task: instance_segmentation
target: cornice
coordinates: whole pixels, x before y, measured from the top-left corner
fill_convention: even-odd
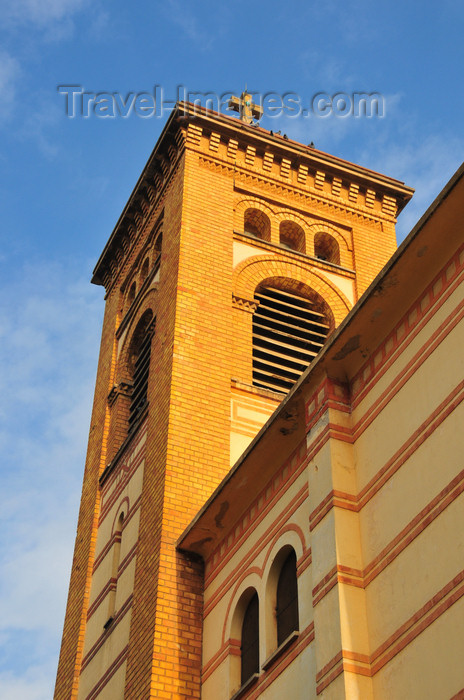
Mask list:
[[[279,136],[259,127],[247,125],[236,118],[205,110],[193,104],[180,102],[173,110],[95,267],[92,283],[104,285],[107,293],[118,277],[120,270],[138,242],[153,211],[156,210],[176,172],[185,149],[198,151],[203,167],[221,168],[222,172],[233,173],[236,181],[249,187],[258,186],[268,192],[317,209],[326,214],[350,216],[352,220],[382,227],[382,220],[391,223],[413,194],[413,190],[401,182],[318,150]],[[338,197],[344,183],[350,183],[347,197]],[[373,211],[375,198],[382,200],[382,211]],[[279,180],[272,171],[277,162],[279,170]],[[363,206],[358,201],[358,195],[362,190],[364,199]],[[259,171],[255,164],[259,159],[261,166]],[[331,192],[326,192],[329,180]]]
[[[372,213],[367,209],[359,205],[355,207],[349,204],[348,200],[337,198],[325,193],[318,193],[315,188],[308,186],[306,190],[297,184],[286,182],[256,171],[250,172],[242,165],[223,162],[220,158],[215,158],[198,151],[200,167],[204,167],[217,172],[221,172],[235,180],[235,190],[260,196],[264,190],[273,200],[280,199],[283,206],[290,200],[307,216],[309,207],[318,212],[321,217],[330,219],[335,216],[345,220],[343,227],[347,228],[346,220],[348,216],[351,225],[361,223],[376,227],[381,231],[383,222],[391,224],[394,220],[391,215],[387,215],[380,212]]]
[[[184,142],[185,130],[179,129],[177,115],[175,110],[168,120],[159,139],[146,164],[122,212],[104,249],[95,267],[92,278],[92,283],[104,286],[107,293],[127,258],[133,250],[147,222],[157,210],[178,167],[184,150]]]
[[[217,113],[192,104],[181,102],[177,108],[185,121],[194,123],[197,133],[218,130],[220,136],[226,137],[227,142],[231,139],[236,140],[247,150],[247,144],[264,152],[271,151],[281,159],[290,160],[294,167],[306,162],[313,167],[315,171],[325,168],[331,174],[343,177],[366,187],[370,186],[394,194],[401,210],[413,195],[414,190],[406,185],[401,181],[311,147],[281,136],[276,135],[267,130],[260,127],[247,125],[236,118]],[[218,142],[216,133],[213,139]]]

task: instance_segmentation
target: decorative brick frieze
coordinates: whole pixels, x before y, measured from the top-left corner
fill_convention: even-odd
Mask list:
[[[368,208],[373,208],[373,207],[375,200],[375,195],[376,195],[375,191],[371,189],[367,189],[366,193],[365,202],[365,206]]]
[[[288,179],[290,174],[291,162],[289,159],[283,158],[281,162],[280,173],[281,177],[285,179]]]
[[[202,134],[202,128],[194,123],[190,122],[187,129],[187,135],[186,139],[187,145],[192,146],[199,146]]]
[[[382,212],[388,216],[394,217],[396,214],[397,206],[395,198],[388,195],[384,195],[382,202]]]
[[[220,134],[216,132],[212,132],[210,136],[209,150],[213,152],[217,152],[218,150],[219,145],[220,141]]]
[[[241,297],[233,296],[232,299],[232,303],[233,307],[246,311],[253,313],[255,312],[257,308],[259,303],[255,300],[251,300],[242,298]]]
[[[268,151],[267,150],[264,154],[263,161],[263,170],[267,172],[271,172],[273,163],[274,161],[274,155]]]
[[[356,203],[358,198],[359,189],[359,185],[355,183],[351,183],[350,185],[348,197],[350,201]]]
[[[246,151],[245,162],[247,166],[252,167],[254,166],[256,153],[256,148],[250,145],[248,145]]]
[[[342,183],[342,182],[341,178],[335,177],[334,178],[332,184],[332,194],[335,196],[339,196],[341,191]]]
[[[323,190],[325,179],[325,173],[321,171],[317,171],[316,174],[314,184],[315,189],[322,190]]]
[[[307,180],[308,172],[308,166],[303,164],[300,164],[298,170],[298,174],[297,179],[298,183],[302,184],[302,185],[306,184]]]
[[[227,157],[232,160],[236,159],[237,150],[238,146],[238,140],[234,139],[229,139],[227,150]]]

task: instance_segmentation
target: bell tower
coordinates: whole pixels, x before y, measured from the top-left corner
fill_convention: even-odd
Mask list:
[[[202,563],[175,548],[178,538],[322,346],[327,336],[337,327],[395,249],[395,219],[413,192],[400,182],[269,132],[253,124],[257,106],[237,101],[240,120],[181,103],[173,111],[96,266],[92,282],[104,286],[106,306],[76,542],[55,694],[55,699],[200,698],[203,580]]]

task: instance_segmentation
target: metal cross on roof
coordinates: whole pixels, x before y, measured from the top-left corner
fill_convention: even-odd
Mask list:
[[[242,93],[240,97],[233,96],[230,98],[228,106],[230,110],[238,112],[241,120],[247,124],[251,124],[254,119],[258,120],[262,117],[263,111],[262,107],[252,102],[252,95],[248,93],[246,89]]]

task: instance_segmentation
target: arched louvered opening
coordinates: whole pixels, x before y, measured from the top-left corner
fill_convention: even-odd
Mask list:
[[[314,242],[314,251],[315,257],[325,261],[340,265],[340,254],[339,245],[335,238],[326,232],[320,232],[315,235]]]
[[[241,685],[243,685],[251,676],[259,671],[259,600],[256,591],[248,603],[243,619],[241,639]]]
[[[299,225],[292,221],[282,221],[279,228],[280,246],[303,253],[305,253],[305,237],[304,230]]]
[[[131,348],[132,379],[133,383],[131,397],[129,413],[129,432],[132,431],[137,423],[137,419],[143,410],[147,401],[147,396],[148,382],[151,348],[151,344],[154,332],[154,324],[152,311],[148,310],[141,318],[132,339]]]
[[[276,610],[277,632],[277,643],[279,647],[289,636],[293,632],[299,629],[297,574],[296,553],[292,549],[283,563],[280,573],[277,586],[277,601]]]
[[[245,211],[244,220],[244,232],[249,235],[266,241],[270,241],[271,235],[271,228],[270,221],[266,214],[260,210],[255,208],[250,208]]]
[[[319,295],[310,291],[305,295],[285,289],[283,284],[278,286],[268,285],[259,287],[255,293],[255,299],[259,304],[253,316],[253,385],[281,392],[288,392],[293,385],[322,347],[333,324],[333,318],[329,307]]]

